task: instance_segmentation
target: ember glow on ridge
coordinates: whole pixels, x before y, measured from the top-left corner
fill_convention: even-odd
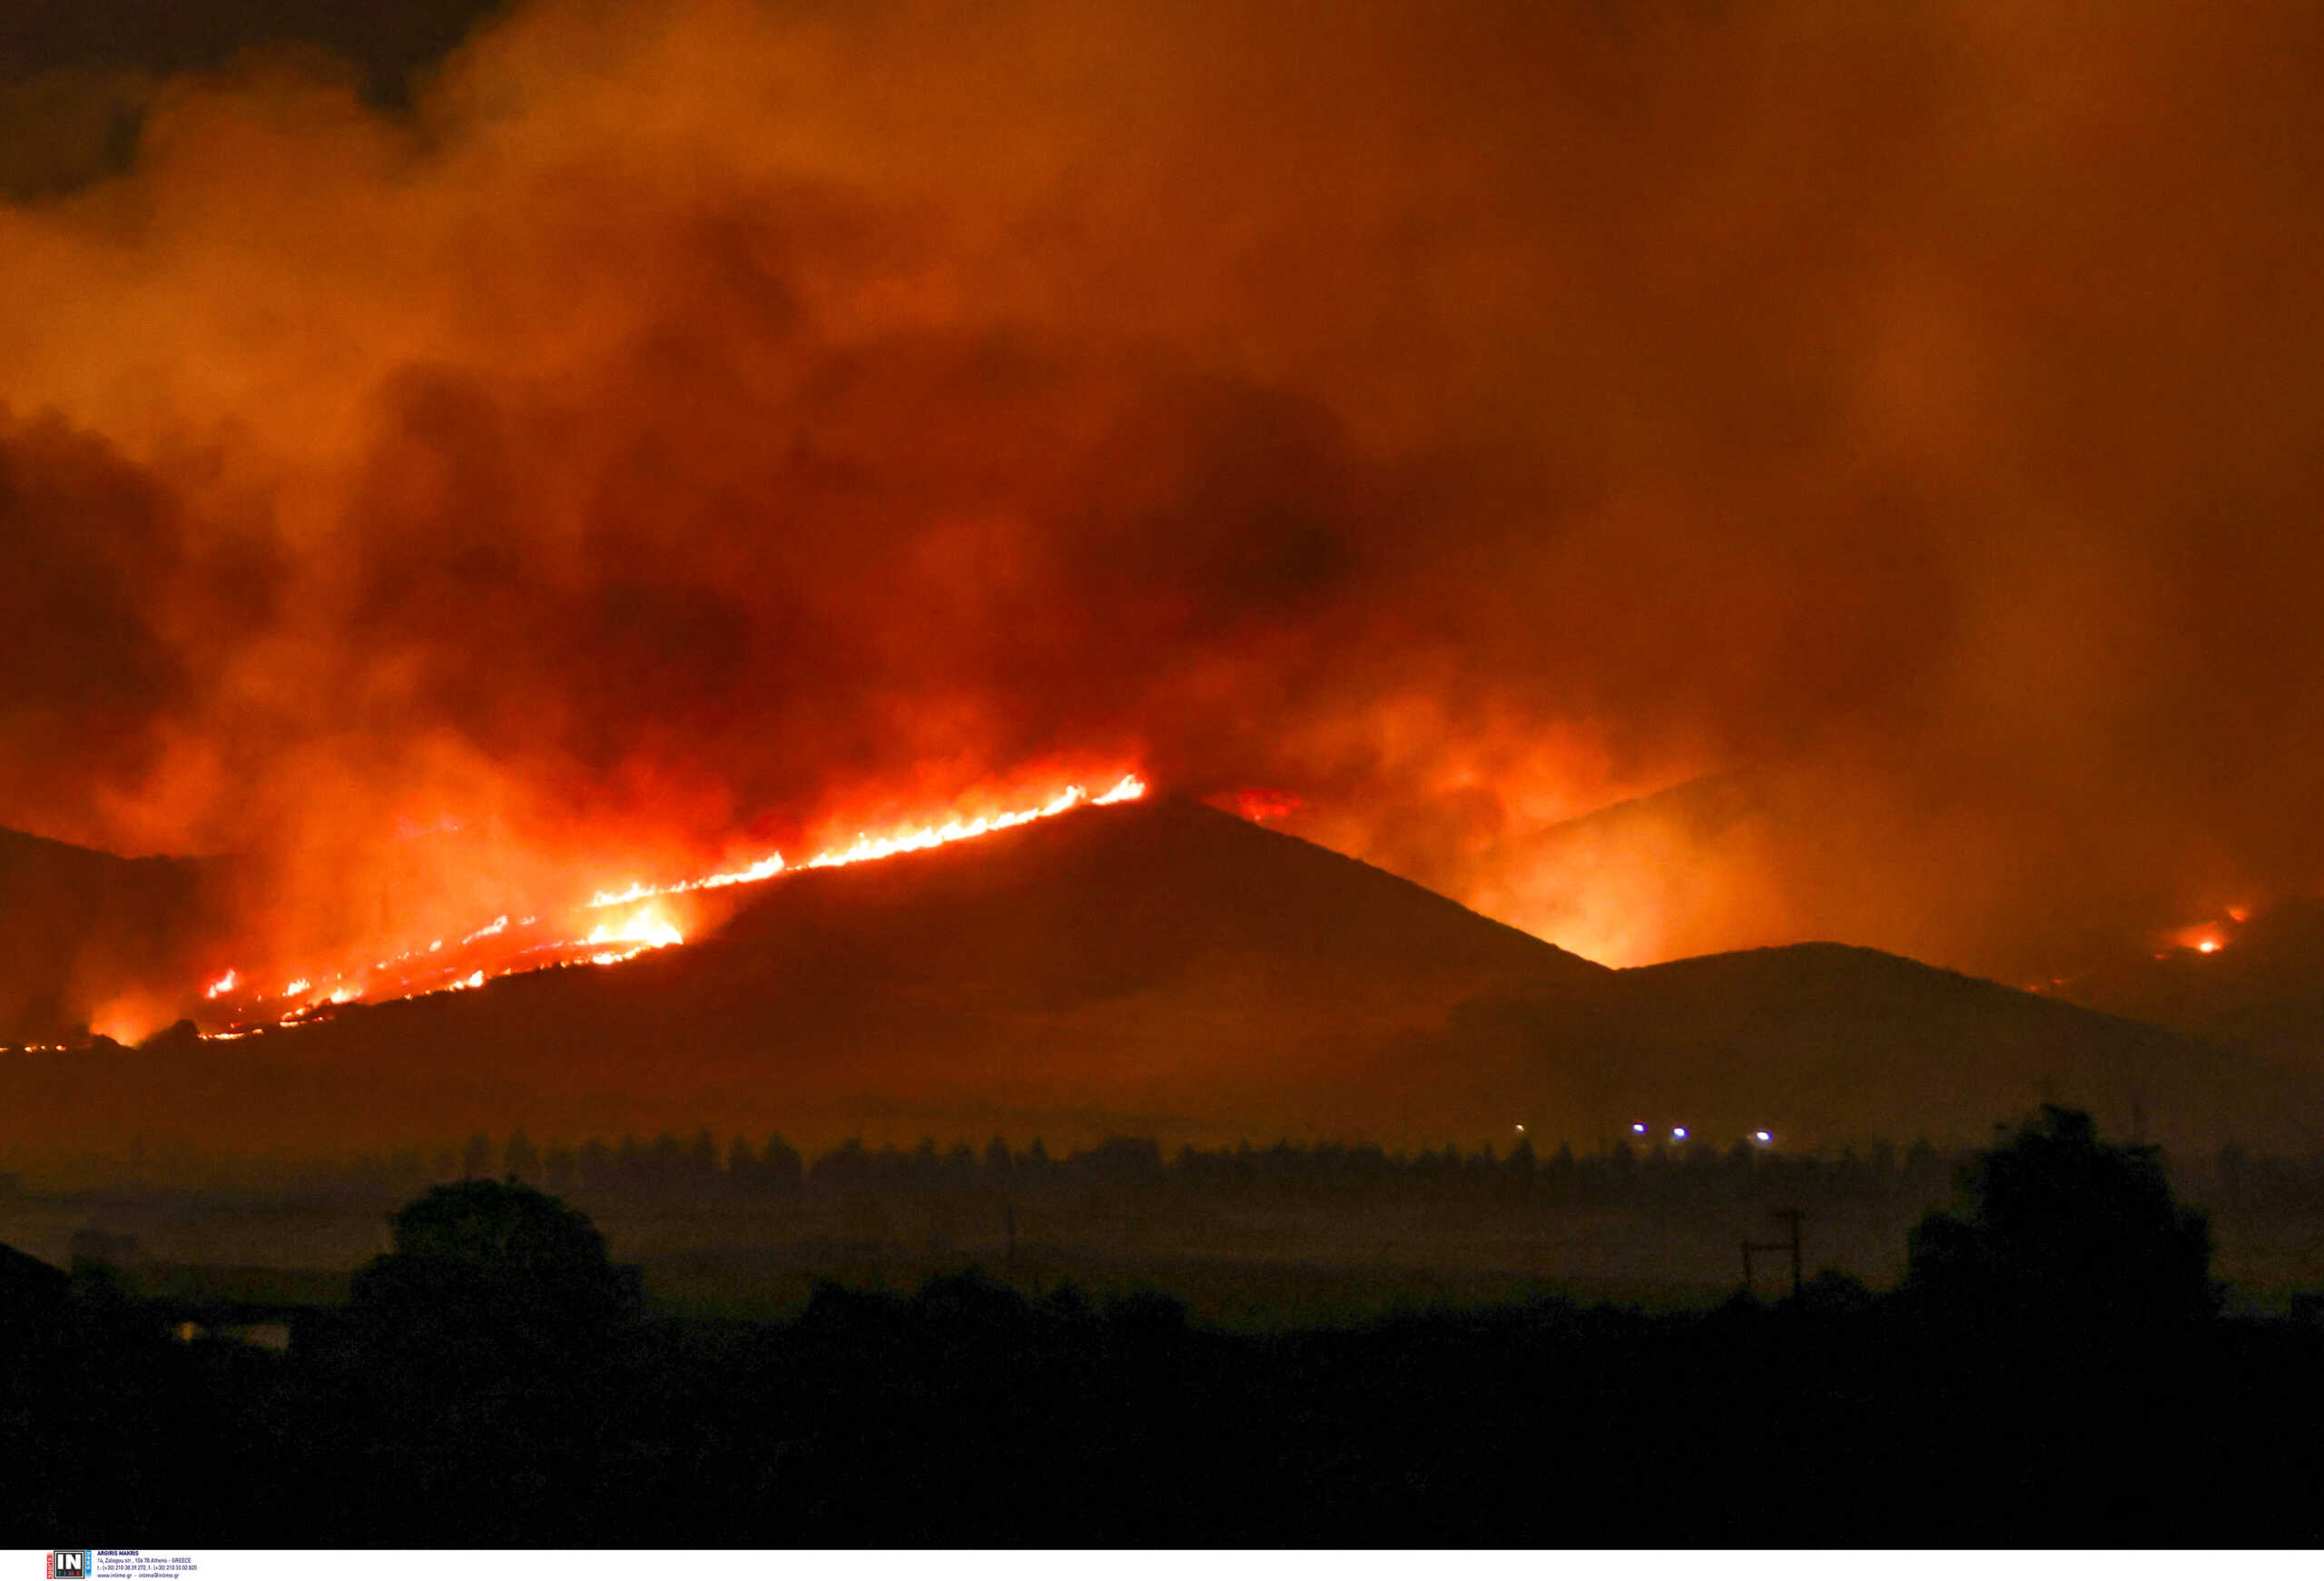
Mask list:
[[[1069,785],[1038,805],[996,815],[917,824],[886,835],[859,834],[852,844],[825,851],[794,867],[777,852],[737,870],[657,886],[634,882],[622,891],[598,890],[565,925],[536,914],[516,921],[505,911],[449,945],[444,937],[382,957],[368,970],[296,974],[281,995],[250,994],[244,975],[231,968],[206,985],[203,997],[220,1005],[227,1025],[209,1037],[235,1036],[272,1025],[297,1026],[353,1002],[384,1003],[481,986],[493,978],[552,967],[614,965],[685,941],[684,924],[653,902],[665,898],[763,882],[790,872],[844,866],[949,845],[1049,818],[1086,806],[1115,805],[1143,797],[1147,785],[1135,773],[1122,775],[1106,792],[1093,796],[1080,785]],[[492,952],[480,964],[476,958],[479,948]],[[620,913],[590,920],[584,913]]]
[[[836,867],[966,840],[1065,813],[1080,805],[1110,805],[1143,797],[1147,786],[1136,774],[1127,774],[1104,794],[1092,797],[1079,786],[1069,786],[1039,807],[966,821],[957,820],[881,837],[860,834],[851,846],[818,855],[803,865],[808,868]],[[597,891],[589,903],[592,907],[614,906],[655,896],[759,882],[788,870],[783,856],[776,852],[742,870],[657,887],[635,882],[622,892]]]

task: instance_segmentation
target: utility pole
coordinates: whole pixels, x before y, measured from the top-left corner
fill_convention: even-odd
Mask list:
[[[1800,1294],[1803,1283],[1803,1268],[1801,1240],[1801,1223],[1805,1216],[1801,1210],[1772,1210],[1772,1217],[1787,1222],[1790,1234],[1786,1242],[1752,1242],[1747,1239],[1741,1244],[1745,1270],[1747,1293],[1755,1296],[1753,1254],[1758,1252],[1787,1251],[1790,1257],[1792,1293],[1795,1298]]]

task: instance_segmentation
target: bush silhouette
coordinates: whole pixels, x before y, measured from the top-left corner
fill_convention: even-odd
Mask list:
[[[389,1217],[395,1248],[356,1275],[346,1307],[293,1331],[293,1352],[307,1379],[309,1430],[346,1450],[351,1473],[321,1476],[309,1490],[328,1526],[364,1543],[393,1540],[418,1510],[442,1541],[534,1546],[553,1531],[590,1531],[594,1515],[556,1492],[585,1482],[608,1454],[606,1436],[623,1416],[644,1330],[636,1272],[610,1262],[604,1239],[588,1219],[551,1196],[513,1181],[476,1180],[433,1188]]]
[[[358,1273],[350,1291],[350,1316],[368,1327],[458,1334],[463,1345],[519,1339],[567,1348],[623,1324],[636,1314],[640,1293],[635,1271],[611,1264],[603,1237],[587,1217],[545,1193],[517,1182],[481,1180],[433,1188],[389,1218],[395,1250]]]
[[[2218,1291],[2209,1276],[2211,1242],[2205,1217],[2175,1202],[2155,1148],[2102,1143],[2085,1112],[2047,1105],[2007,1143],[1980,1155],[1965,1181],[1971,1202],[1965,1214],[1933,1213],[1912,1232],[1906,1290],[1953,1315],[2102,1327],[2185,1321],[2210,1317],[2218,1308]]]

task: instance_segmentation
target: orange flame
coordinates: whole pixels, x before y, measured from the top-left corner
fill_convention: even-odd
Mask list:
[[[644,904],[616,922],[600,921],[584,936],[542,934],[540,915],[527,915],[513,924],[507,912],[461,937],[448,953],[443,938],[377,959],[369,980],[358,982],[333,973],[324,978],[336,984],[328,994],[286,1013],[260,1019],[237,972],[231,970],[205,988],[205,997],[240,1004],[228,1012],[229,1028],[208,1037],[239,1036],[273,1025],[294,1026],[329,1016],[334,1008],[363,999],[391,1000],[480,987],[487,979],[554,965],[610,965],[685,942],[683,929],[657,906]],[[945,845],[1062,815],[1078,807],[1113,805],[1142,798],[1148,787],[1137,774],[1125,774],[1104,793],[1092,797],[1080,785],[1070,785],[1038,805],[1001,814],[913,826],[882,835],[859,835],[852,845],[821,853],[803,865],[806,869],[842,866]],[[620,891],[598,889],[582,909],[598,911],[666,896],[766,881],[794,870],[778,852],[735,870],[661,886],[635,881]],[[314,977],[297,975],[280,997],[295,999],[314,993]],[[479,967],[472,964],[478,946],[492,948],[497,958]]]
[[[966,821],[956,820],[877,837],[862,834],[847,848],[822,853],[804,865],[811,869],[840,866],[942,845],[1021,825],[1061,814],[1082,805],[1110,805],[1141,798],[1148,787],[1136,774],[1126,774],[1105,793],[1093,798],[1079,786],[1069,786],[1039,807]],[[592,908],[610,907],[657,896],[759,882],[789,870],[781,853],[773,853],[743,869],[666,885],[650,886],[636,881],[619,892],[599,890],[588,903]]]
[[[618,942],[632,942],[656,948],[682,944],[684,940],[681,931],[653,908],[649,907],[634,914],[619,926],[601,924],[591,932],[585,943],[595,945]]]
[[[2164,936],[2164,942],[2173,950],[2191,951],[2203,955],[2214,954],[2225,949],[2230,941],[2230,930],[2215,923],[2201,923],[2176,930]]]

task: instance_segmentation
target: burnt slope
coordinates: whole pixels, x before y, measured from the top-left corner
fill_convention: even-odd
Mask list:
[[[1359,990],[1385,974],[1428,980],[1514,976],[1592,983],[1609,971],[1358,861],[1193,803],[1175,798],[1099,811],[920,857],[798,874],[766,890],[711,943],[713,952],[782,974],[816,969],[875,970],[901,986],[931,970],[1053,1006],[1136,991],[1225,963],[1249,966],[1271,981]]]

